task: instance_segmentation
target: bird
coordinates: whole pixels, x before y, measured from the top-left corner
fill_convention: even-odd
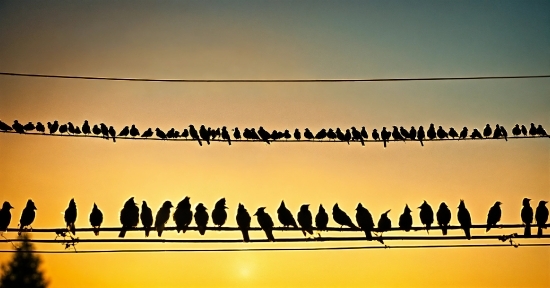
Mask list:
[[[532,136],[536,136],[537,134],[537,128],[536,128],[534,123],[532,123],[530,124],[529,135]]]
[[[106,140],[110,139],[109,138],[109,130],[107,126],[103,123],[100,123],[100,125],[101,133]]]
[[[388,213],[392,210],[388,210],[382,214],[378,222],[378,231],[382,233],[391,229],[391,221],[389,217],[388,218]]]
[[[26,131],[30,131],[35,130],[36,127],[35,126],[32,122],[29,122],[23,126],[23,129]]]
[[[522,132],[523,136],[527,136],[528,132],[526,127],[523,125],[521,125],[521,134]]]
[[[524,198],[522,202],[521,217],[522,221],[525,225],[524,234],[526,236],[530,236],[531,234],[531,225],[533,221],[533,210],[531,206],[530,205],[530,200],[532,200],[528,198]]]
[[[492,127],[491,129],[490,124],[486,124],[486,125],[483,131],[483,135],[486,139],[487,138],[490,136],[491,136],[492,132]]]
[[[239,127],[235,127],[235,129],[233,129],[234,133],[233,132],[233,136],[236,140],[240,140],[241,138],[241,133],[238,128]]]
[[[364,232],[367,240],[372,240],[372,232],[374,228],[374,222],[371,213],[360,203],[358,203],[358,205],[356,209],[356,220],[358,225]]]
[[[189,130],[185,128],[185,129],[182,130],[181,135],[182,138],[186,138],[187,139],[189,135]]]
[[[483,138],[481,133],[480,132],[477,128],[474,128],[472,134],[469,136],[473,139],[477,138],[481,139]]]
[[[146,138],[152,137],[153,136],[153,132],[151,128],[148,128],[147,130],[142,133],[141,137]]]
[[[490,231],[491,227],[496,227],[496,224],[500,221],[501,217],[501,210],[500,206],[502,203],[498,201],[490,208],[487,218],[487,223],[486,232]]]
[[[451,218],[451,212],[446,204],[447,203],[442,202],[440,205],[438,210],[436,214],[437,221],[439,226],[441,227],[443,235],[447,235],[447,226],[449,225]]]
[[[508,134],[506,129],[504,128],[506,127],[500,126],[501,133],[502,135],[505,139],[507,141]]]
[[[322,129],[315,135],[315,139],[321,140],[327,137],[327,134],[326,129]]]
[[[259,137],[265,142],[268,144],[270,144],[269,138],[271,137],[270,133],[265,130],[262,126],[260,126],[258,132]]]
[[[251,217],[246,209],[243,204],[239,203],[236,218],[237,224],[243,236],[243,241],[245,242],[249,242],[250,240],[248,231],[250,227],[251,219]]]
[[[89,220],[94,232],[95,236],[98,236],[100,231],[100,227],[103,221],[103,215],[102,213],[97,206],[95,202],[94,205],[91,214],[90,212]]]
[[[380,140],[380,136],[378,132],[377,133],[377,129],[373,129],[372,133],[371,134],[373,139],[376,141]]]
[[[322,205],[323,204],[320,204],[318,212],[315,218],[315,225],[318,230],[326,230],[328,224],[329,218],[329,217],[324,208]]]
[[[468,129],[467,127],[463,127],[462,131],[460,132],[459,139],[465,139],[468,135]]]
[[[0,210],[0,233],[7,231],[7,227],[8,228],[11,221],[11,211],[9,211],[15,207],[10,206],[12,205],[7,201],[6,200],[3,204],[2,208]]]
[[[365,145],[364,142],[363,136],[361,135],[360,131],[358,131],[355,127],[351,127],[352,139],[354,141],[360,141],[363,147]]]
[[[45,127],[41,122],[37,122],[36,127],[35,127],[38,132],[44,133],[45,131]],[[1,127],[0,129],[1,131]]]
[[[171,202],[172,201],[165,201],[161,207],[158,211],[155,218],[154,226],[156,231],[157,231],[158,237],[161,237],[166,224],[170,218],[171,211],[169,210],[174,207],[173,206]]]
[[[13,130],[14,130],[18,133],[25,133],[25,130],[23,125],[18,122],[18,120],[14,120],[14,124],[12,126]]]
[[[417,207],[420,209],[420,215],[421,223],[425,225],[428,233],[432,223],[434,222],[434,214],[432,209],[425,199],[421,206]]]
[[[93,134],[97,136],[99,136],[101,133],[101,129],[97,126],[99,125],[94,125],[92,129]]]
[[[190,224],[193,218],[193,213],[191,209],[190,198],[186,196],[183,200],[179,202],[177,206],[173,215],[173,220],[175,221],[176,225],[176,229],[178,233],[181,231],[183,232],[181,233],[185,233],[187,228]]]
[[[131,228],[136,227],[139,223],[139,208],[136,204],[133,196],[126,201],[122,210],[120,214],[120,221],[122,225],[122,229],[117,237],[124,238],[127,230]]]
[[[206,231],[206,227],[209,219],[209,216],[207,212],[207,208],[201,203],[199,203],[196,207],[194,217],[198,230],[201,235],[204,235]]]
[[[427,132],[427,137],[431,140],[435,139],[437,135],[436,132],[435,128],[433,123],[431,123],[429,128]]]
[[[536,219],[538,229],[537,234],[540,238],[543,234],[542,229],[546,229],[546,226],[545,226],[549,216],[549,211],[547,207],[545,205],[549,202],[541,200],[536,210],[535,217],[535,221]]]
[[[210,137],[209,133],[205,127],[205,125],[201,125],[199,129],[199,135],[202,140],[207,142],[208,145],[210,145]],[[193,135],[192,133],[191,135]]]
[[[344,135],[344,141],[346,141],[349,146],[350,144],[351,136],[350,129],[346,129],[346,133]]]
[[[68,128],[66,124],[63,124],[59,126],[59,130],[60,134],[66,133],[68,130]]]
[[[351,228],[357,229],[358,227],[354,224],[350,218],[344,211],[340,209],[337,203],[333,206],[333,210],[332,213],[334,221],[340,225],[341,225],[341,229],[344,226],[348,226]]]
[[[399,131],[397,126],[393,126],[393,130],[391,134],[395,141],[396,140],[403,140],[405,143],[405,139],[401,133]]]
[[[283,132],[285,140],[289,140],[292,136],[291,137],[290,133],[288,129],[285,129],[284,134]]]
[[[115,141],[116,143],[116,132],[113,126],[110,126],[108,130],[108,132],[111,137],[114,143]]]
[[[453,128],[455,127],[451,127],[448,133],[448,136],[452,137],[453,139],[457,137],[459,137],[459,135],[455,129]]]
[[[76,234],[75,221],[76,223],[77,214],[77,210],[76,205],[74,198],[70,200],[68,208],[65,211],[64,215],[64,219],[66,223],[66,226],[70,232],[74,235]]]
[[[225,198],[222,198],[216,202],[214,210],[212,212],[212,219],[213,223],[219,227],[220,227],[225,224],[225,223],[227,219],[227,212],[225,211],[228,207],[226,206],[226,202]]]
[[[548,136],[547,132],[546,131],[542,126],[542,125],[539,124],[537,128],[536,133],[540,136]]]
[[[141,222],[144,227],[145,231],[145,237],[148,237],[150,233],[151,229],[153,225],[153,217],[151,208],[147,205],[146,201],[142,201],[142,204],[140,218]]]
[[[502,132],[499,124],[496,124],[495,127],[493,134],[493,139],[498,139],[502,136]]]
[[[167,136],[164,131],[163,131],[157,127],[155,130],[155,133],[157,137],[163,139],[163,140],[167,139]]]
[[[384,148],[386,148],[387,144],[387,142],[389,139],[391,135],[391,133],[386,130],[386,126],[385,128],[384,126],[381,132],[381,137],[384,143]]]
[[[512,130],[512,134],[516,137],[520,136],[521,134],[521,127],[520,129],[519,124],[515,124],[514,128]]]
[[[129,135],[130,131],[130,130],[129,126],[125,126],[119,133],[117,136],[120,137],[125,137]]]
[[[91,134],[90,126],[89,125],[88,120],[85,120],[82,126],[82,133],[86,135]]]
[[[404,136],[402,137],[406,139],[410,138],[409,132],[405,129],[404,130],[403,126],[400,126],[399,130],[401,135]]]
[[[345,141],[345,136],[340,129],[341,128],[336,128],[336,133],[335,131],[338,140],[341,141]]]
[[[193,125],[189,125],[189,133],[192,139],[197,140],[200,146],[202,146],[201,138],[200,138],[198,133],[194,126]]]
[[[139,131],[135,126],[135,124],[132,124],[132,125],[129,132],[130,134],[130,136],[135,137],[140,136],[140,132]]]
[[[313,140],[314,138],[314,136],[312,132],[307,128],[306,127],[303,135],[305,136],[303,137],[309,140]]]
[[[4,122],[0,121],[0,130],[5,131],[12,131],[13,129],[12,127]]]
[[[167,133],[166,131],[166,138],[171,139],[171,138],[175,138],[175,128],[171,128]]]
[[[361,135],[364,139],[368,139],[368,132],[366,130],[365,126],[362,126],[361,133]]]
[[[68,122],[67,124],[68,128],[68,132],[71,134],[75,134],[75,128],[73,124],[71,123],[73,122]]]
[[[298,226],[294,217],[290,211],[286,208],[284,201],[282,201],[277,211],[279,221],[284,227],[293,226],[294,228],[298,228]]]
[[[261,228],[265,233],[267,238],[269,242],[275,242],[275,239],[273,235],[272,231],[274,224],[271,218],[267,212],[265,212],[265,207],[261,207],[257,209],[257,212],[252,216],[256,216],[259,224]]]
[[[223,126],[222,129],[221,135],[222,139],[226,140],[228,143],[228,145],[231,145],[231,139],[226,127],[227,126]]]
[[[439,126],[439,127],[436,133],[437,137],[440,139],[448,138],[449,135],[448,134],[442,127],[443,126]]]
[[[179,138],[180,136],[180,132],[177,130],[175,130],[174,133],[173,138]]]
[[[309,204],[303,204],[300,208],[300,210],[297,215],[297,218],[298,222],[302,229],[303,235],[306,236],[306,232],[310,234],[311,235],[313,235],[313,229],[312,225],[313,221],[311,212],[309,210]]]
[[[78,135],[82,133],[79,127],[80,126],[75,126],[74,130],[74,134]]]
[[[53,124],[49,125],[49,132],[50,134],[54,134],[58,130],[59,126],[58,122],[56,119]]]
[[[458,207],[458,212],[457,217],[461,227],[464,230],[466,238],[469,240],[471,239],[470,230],[472,223],[470,214],[465,205],[464,200],[460,200],[460,203]]]
[[[403,213],[400,217],[399,220],[399,227],[404,230],[404,231],[409,232],[412,227],[412,223],[413,223],[411,212],[412,212],[408,206],[409,205],[406,205]]]
[[[419,126],[418,133],[418,135],[417,136],[422,147],[423,145],[424,147],[423,143],[423,139],[425,138],[425,132],[423,126]]]
[[[31,199],[29,199],[26,204],[26,206],[23,210],[21,215],[19,227],[20,227],[20,229],[18,233],[19,237],[25,229],[29,227],[32,231],[31,223],[32,224],[34,220],[36,215],[35,210],[38,210],[37,209],[34,203]]]
[[[417,135],[417,131],[414,126],[411,126],[411,128],[408,133],[409,137],[409,139],[414,140],[412,141],[416,140]]]

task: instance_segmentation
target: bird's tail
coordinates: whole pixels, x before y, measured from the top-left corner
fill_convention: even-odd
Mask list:
[[[127,228],[123,227],[120,232],[118,236],[120,238],[124,238],[126,233],[126,229]]]
[[[313,229],[312,228],[308,228],[306,231],[311,235],[313,235]]]
[[[70,225],[69,223],[69,228],[70,232],[74,235],[76,234],[76,230],[75,225],[76,224],[72,223]]]
[[[383,140],[384,144],[384,148],[386,148],[386,140],[385,139]]]
[[[362,146],[365,146],[364,141],[363,137],[362,139],[361,137],[360,139]]]
[[[447,224],[443,224],[442,226],[441,224],[442,229],[442,233],[443,235],[447,235]]]
[[[537,232],[537,236],[539,237],[543,236],[542,228],[543,227],[539,226]]]
[[[208,145],[210,145],[210,143],[209,138],[207,138],[205,139]]]
[[[464,228],[465,235],[468,240],[471,240],[470,228]]]
[[[531,225],[528,223],[527,223],[524,230],[524,236],[531,236]]]
[[[364,231],[365,233],[366,239],[369,241],[373,240],[372,239],[372,234],[370,230],[366,230]]]
[[[93,231],[95,235],[95,236],[99,236],[99,231],[100,233],[99,228],[100,227],[95,227],[94,226]]]
[[[150,231],[150,227],[145,227],[145,236],[148,237],[149,237]]]
[[[232,139],[228,138],[228,144],[231,145],[231,140]]]
[[[272,230],[265,230],[266,235],[269,241],[274,242],[275,242],[275,239],[273,235]]]
[[[507,136],[504,137],[507,142]]]
[[[244,229],[241,229],[241,230],[243,237],[243,241],[246,242],[250,242],[250,240],[248,230]]]
[[[198,226],[199,233],[202,235],[205,235],[206,229],[206,227],[204,226]]]
[[[431,225],[430,224],[426,224],[426,229],[428,235],[429,233],[429,229],[430,231]]]
[[[486,230],[486,232],[490,231],[491,227],[491,224],[488,224]]]
[[[114,136],[111,137],[113,141],[114,142],[116,143],[116,137]]]
[[[22,236],[21,235],[24,229],[22,225],[20,225],[20,228],[18,232],[18,236]],[[540,235],[538,236],[542,235],[542,231],[540,227],[539,226]]]
[[[200,146],[202,146],[202,142],[201,142],[200,138],[196,138]]]
[[[423,144],[423,142],[420,138],[419,142],[420,140],[421,146],[425,146]]]

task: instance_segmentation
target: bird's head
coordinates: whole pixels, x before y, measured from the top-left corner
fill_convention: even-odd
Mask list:
[[[358,204],[355,210],[359,210],[363,209],[363,207],[361,203],[358,203]]]
[[[302,206],[301,204],[300,210],[303,211],[307,211],[309,206],[309,204],[303,204]]]
[[[3,211],[5,209],[7,210],[15,208],[13,207],[12,207],[10,203],[7,201],[6,200],[3,204],[3,208],[2,206]]]
[[[336,204],[333,206],[333,211],[338,210],[340,209],[338,205],[338,203],[334,203]]]
[[[266,207],[261,207],[257,209],[257,212],[252,216],[258,216],[266,213],[264,212],[266,211],[264,211]]]
[[[34,202],[30,199],[27,202],[27,207],[34,210],[38,210],[37,209]]]
[[[407,203],[404,209],[404,212],[407,213],[408,213],[412,212],[408,206]]]
[[[539,203],[539,206],[544,206],[549,202],[547,201],[541,200]]]
[[[69,203],[69,206],[74,207],[76,207],[76,204],[74,198],[72,198]]]
[[[167,208],[168,209],[173,207],[172,203],[170,202],[172,201],[165,201],[163,204],[163,208]]]
[[[226,201],[225,198],[222,198],[216,202],[215,207],[219,209],[227,209],[226,205]]]
[[[440,204],[440,208],[448,208],[448,207],[445,202],[443,202]]]
[[[387,215],[391,210],[392,209],[388,210],[387,211],[383,213],[383,215],[387,216]]]
[[[495,204],[495,206],[499,206],[503,204],[502,202],[498,201],[496,201]]]
[[[525,206],[529,205],[529,203],[531,199],[527,198],[524,198],[522,202],[523,205]]]
[[[420,209],[426,208],[430,206],[429,205],[425,199],[421,206],[417,207]]]
[[[148,207],[147,203],[144,199],[142,202],[142,207]]]
[[[465,204],[463,199],[461,199],[459,204],[458,208],[465,208]]]
[[[209,210],[201,203],[199,203],[196,207],[196,211],[204,211]]]
[[[94,209],[98,209],[97,204],[96,203],[92,204],[94,205],[93,208]]]

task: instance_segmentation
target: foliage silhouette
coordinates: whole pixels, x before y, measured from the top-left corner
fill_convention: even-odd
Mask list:
[[[21,245],[17,249],[11,261],[7,264],[2,265],[2,275],[0,278],[0,288],[7,288],[15,287],[19,288],[44,288],[48,286],[48,281],[44,278],[43,271],[40,270],[41,259],[36,255],[32,253],[33,249],[33,245],[29,242],[29,238],[25,232],[23,235],[19,236],[23,241]]]

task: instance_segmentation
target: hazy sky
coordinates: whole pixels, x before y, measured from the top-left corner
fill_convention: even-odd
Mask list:
[[[209,79],[278,79],[491,76],[550,74],[550,1],[298,1],[222,1],[161,1],[85,1],[71,2],[1,1],[0,6],[0,70],[12,72],[119,77]],[[211,210],[216,200],[226,196],[229,216],[226,226],[234,226],[237,203],[244,203],[251,215],[262,205],[278,225],[276,210],[282,198],[295,214],[303,203],[308,203],[314,215],[320,202],[330,211],[336,201],[354,220],[356,203],[362,202],[378,221],[380,214],[391,208],[390,217],[396,225],[405,204],[417,208],[425,199],[436,209],[443,200],[451,207],[454,225],[459,200],[464,198],[475,223],[485,223],[488,209],[498,200],[504,203],[502,223],[520,223],[521,198],[530,197],[535,208],[540,199],[550,200],[550,145],[547,139],[427,143],[423,148],[415,143],[391,143],[386,150],[379,144],[360,145],[299,143],[236,143],[230,147],[220,142],[200,148],[195,142],[119,141],[0,134],[0,201],[9,200],[14,207],[11,227],[16,227],[27,198],[33,198],[39,210],[33,227],[63,227],[61,213],[74,196],[79,210],[77,227],[89,227],[88,216],[95,201],[105,215],[104,226],[119,226],[118,214],[126,199],[147,200],[155,213],[165,199],[176,203],[188,195],[193,205],[202,202]],[[501,124],[510,131],[514,124],[539,123],[550,128],[550,81],[546,79],[419,82],[354,83],[218,84],[144,83],[0,77],[0,119],[5,122],[48,121],[106,123],[119,129],[134,122],[142,131],[149,127],[184,129],[188,125],[256,127],[262,125],[268,130],[362,126],[372,128],[434,124],[457,128]],[[189,287],[365,287],[550,287],[550,250],[546,248],[520,248],[352,251],[143,254],[42,255],[47,276],[52,279],[52,287],[134,287],[138,286]],[[323,243],[271,244],[189,245],[78,245],[77,249],[321,247]],[[200,239],[196,231],[180,235],[166,231],[165,238]],[[204,239],[241,237],[237,234],[208,231]],[[301,232],[278,232],[275,237],[301,237]],[[63,249],[62,245],[38,245],[42,249]],[[143,238],[142,233],[129,232],[127,238]],[[418,211],[413,209],[414,224],[419,224]],[[82,239],[94,237],[92,233],[79,233]],[[0,254],[0,261],[5,262],[11,254]],[[112,233],[102,233],[101,237],[117,237]],[[262,233],[252,233],[253,238],[265,237]],[[0,249],[11,249],[10,244],[1,244]],[[504,229],[493,234],[513,233]],[[49,239],[55,235],[35,235]],[[390,242],[389,246],[408,243]]]

